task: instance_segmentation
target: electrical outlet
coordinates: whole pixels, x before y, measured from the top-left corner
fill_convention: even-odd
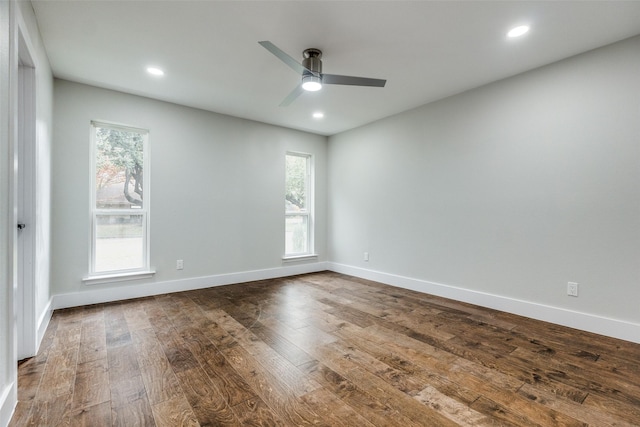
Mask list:
[[[569,296],[578,297],[578,283],[572,282],[568,282],[567,287],[567,295]]]
[[[177,270],[181,270],[185,267],[184,266],[183,260],[177,260],[176,263],[176,268]]]
[[[364,261],[368,262],[369,260],[369,254],[368,252],[364,252],[363,259]]]

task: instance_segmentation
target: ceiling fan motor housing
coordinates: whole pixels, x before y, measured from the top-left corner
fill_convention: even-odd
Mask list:
[[[312,71],[316,75],[322,74],[322,60],[321,62],[322,53],[319,49],[311,48],[303,51],[304,58],[302,62],[303,67],[307,68],[307,69]]]

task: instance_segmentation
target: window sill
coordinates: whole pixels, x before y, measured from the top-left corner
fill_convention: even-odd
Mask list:
[[[111,274],[97,275],[86,277],[82,279],[83,284],[88,285],[92,285],[106,283],[125,281],[142,279],[152,277],[155,275],[155,271],[151,270],[152,271],[139,271],[127,273],[117,273]]]
[[[286,256],[282,257],[283,263],[288,263],[304,261],[317,261],[318,255],[319,254],[306,254],[304,255]]]

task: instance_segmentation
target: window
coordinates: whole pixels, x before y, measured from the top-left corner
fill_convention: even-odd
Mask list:
[[[313,254],[313,245],[312,172],[312,155],[295,153],[286,153],[286,160],[285,226],[285,258]]]
[[[91,133],[93,173],[91,191],[91,245],[90,276],[149,271],[148,237],[149,209],[148,142],[148,131],[123,126],[92,122]]]

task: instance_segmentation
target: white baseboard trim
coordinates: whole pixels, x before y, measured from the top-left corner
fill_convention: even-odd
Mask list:
[[[9,424],[17,403],[17,391],[16,382],[14,381],[5,387],[0,394],[0,426],[6,426]]]
[[[139,284],[130,284],[123,287],[121,281],[117,287],[107,287],[109,284],[102,284],[98,290],[96,285],[89,289],[81,292],[53,295],[51,305],[51,310],[130,299],[163,294],[246,282],[284,277],[328,270],[326,262],[292,264],[280,267],[274,268],[216,275],[177,280]]]
[[[328,262],[328,270],[382,283],[389,285],[447,298],[556,324],[595,333],[636,343],[640,343],[640,324],[565,309],[507,297],[437,283],[336,263]]]
[[[38,351],[41,343],[43,339],[52,316],[53,312],[52,306],[53,298],[50,298],[38,321],[37,325],[36,348],[36,354]]]

